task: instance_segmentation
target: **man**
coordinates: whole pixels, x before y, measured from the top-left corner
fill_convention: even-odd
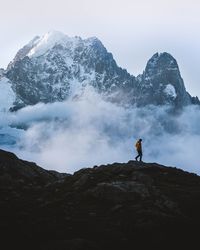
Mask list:
[[[135,158],[136,162],[139,156],[139,160],[142,161],[142,139],[140,139],[136,142],[135,146],[138,153],[138,154]]]

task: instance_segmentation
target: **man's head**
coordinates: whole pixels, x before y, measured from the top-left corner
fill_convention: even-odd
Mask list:
[[[140,137],[139,141],[142,142],[142,139]]]

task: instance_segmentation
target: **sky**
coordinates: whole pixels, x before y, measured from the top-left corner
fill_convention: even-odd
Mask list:
[[[200,49],[200,35],[199,31],[200,23],[200,0],[194,0],[100,0],[32,0],[0,0],[0,20],[1,28],[0,51],[0,67],[5,68],[13,58],[17,51],[32,39],[35,35],[42,35],[51,30],[58,30],[70,36],[80,36],[84,38],[95,36],[100,39],[108,51],[112,53],[118,65],[127,69],[129,73],[137,75],[143,71],[148,60],[155,52],[168,52],[174,56],[178,63],[187,89],[192,95],[200,97],[199,79]]]

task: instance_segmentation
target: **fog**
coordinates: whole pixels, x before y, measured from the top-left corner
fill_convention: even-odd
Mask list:
[[[46,169],[53,169],[62,172],[72,173],[80,168],[116,162],[126,162],[134,159],[136,154],[134,144],[138,138],[143,138],[143,160],[146,162],[155,162],[166,165],[178,167],[190,172],[200,173],[199,168],[199,161],[198,157],[200,145],[200,132],[199,128],[200,120],[200,114],[199,107],[194,106],[185,108],[181,114],[177,115],[170,115],[169,111],[169,107],[160,107],[150,106],[143,108],[124,108],[105,101],[91,88],[86,88],[85,92],[79,99],[49,104],[38,104],[34,106],[28,106],[14,113],[1,113],[0,126],[1,148],[16,153],[19,157],[36,163]]]

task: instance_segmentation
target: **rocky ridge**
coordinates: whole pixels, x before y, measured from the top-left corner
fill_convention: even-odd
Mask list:
[[[14,154],[0,150],[0,206],[1,224],[0,228],[3,245],[5,242],[8,249],[14,245],[23,249],[70,249],[74,250],[115,249],[132,249],[139,246],[141,250],[150,247],[157,249],[165,249],[181,247],[192,247],[198,240],[198,228],[200,224],[199,210],[200,206],[200,177],[177,168],[167,167],[154,163],[147,163],[131,161],[127,163],[116,163],[82,169],[70,175],[45,170],[32,163],[18,159]]]

